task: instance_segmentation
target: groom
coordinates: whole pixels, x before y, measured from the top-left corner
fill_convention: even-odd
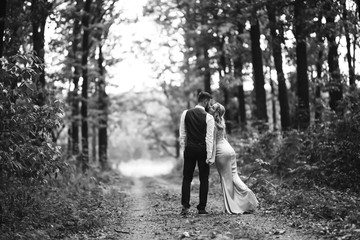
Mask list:
[[[182,195],[181,201],[182,207],[181,215],[185,216],[187,214],[190,207],[190,194],[191,184],[195,167],[197,162],[199,173],[200,186],[199,203],[197,206],[198,214],[209,214],[205,209],[207,203],[207,199],[209,183],[208,179],[209,175],[209,166],[207,163],[212,156],[214,127],[214,120],[213,116],[207,113],[212,97],[208,92],[200,92],[198,96],[198,104],[193,108],[185,111],[181,114],[179,133],[180,131],[180,143],[184,150],[184,165],[183,170]]]

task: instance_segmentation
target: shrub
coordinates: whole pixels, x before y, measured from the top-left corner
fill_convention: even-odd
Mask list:
[[[1,58],[0,81],[0,193],[0,225],[15,226],[14,222],[20,222],[27,216],[29,212],[36,212],[42,201],[35,201],[42,184],[46,183],[50,176],[55,176],[66,168],[66,163],[62,160],[61,155],[60,147],[56,146],[51,137],[51,131],[60,126],[61,103],[58,101],[49,101],[45,104],[41,106],[37,104],[40,95],[44,93],[43,89],[38,87],[36,84],[41,66],[33,55],[16,55],[8,59]]]
[[[2,63],[0,87],[0,159],[1,157],[0,165],[2,185],[1,190],[7,187],[3,185],[13,178],[17,178],[19,181],[33,183],[34,181],[41,182],[47,174],[56,173],[64,168],[64,163],[60,159],[60,148],[55,145],[51,139],[51,131],[60,126],[61,103],[58,101],[49,102],[42,106],[36,104],[39,92],[35,83],[38,76],[39,65],[37,65],[34,57],[17,55],[9,62],[3,59]]]
[[[341,103],[344,114],[340,115],[330,114],[329,119],[321,123],[314,124],[304,133],[293,131],[284,139],[278,155],[271,164],[277,169],[276,174],[283,174],[296,177],[296,183],[308,185],[312,185],[315,183],[319,185],[329,186],[335,189],[343,190],[350,189],[359,193],[360,171],[360,92],[354,91],[345,97]]]

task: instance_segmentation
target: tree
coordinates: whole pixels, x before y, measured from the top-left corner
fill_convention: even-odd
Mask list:
[[[203,9],[206,9],[208,4],[209,4],[207,0],[200,0],[200,5],[199,10],[200,8],[201,21],[200,25],[201,29],[200,38],[200,45],[198,50],[199,52],[198,65],[199,69],[203,76],[204,82],[204,90],[207,92],[211,93],[211,79],[210,64],[209,51],[208,53],[210,46],[208,39],[209,41],[209,30],[210,30],[208,26],[209,22],[208,21],[208,14],[205,10],[204,12]]]
[[[82,16],[83,35],[82,44],[82,58],[81,62],[82,66],[82,77],[83,79],[81,97],[82,95],[81,104],[81,120],[82,154],[81,161],[83,173],[87,170],[89,161],[89,157],[88,148],[89,150],[88,141],[88,83],[88,63],[89,49],[90,47],[89,42],[90,30],[89,28],[90,10],[92,0],[86,0],[83,8],[84,12]]]
[[[307,129],[310,124],[309,96],[309,87],[307,71],[308,64],[307,63],[307,50],[306,43],[305,22],[306,15],[305,14],[306,5],[303,0],[295,0],[294,7],[294,21],[296,44],[296,59],[297,81],[297,94],[298,100],[297,111],[296,115],[297,121],[295,126],[300,129],[303,130]]]
[[[259,21],[257,17],[257,12],[254,8],[252,15],[250,32],[251,42],[252,60],[253,68],[254,81],[255,101],[256,107],[255,111],[255,115],[258,120],[267,122],[268,120],[266,102],[266,94],[264,86],[265,84],[263,69],[262,52],[260,46],[260,28]]]
[[[4,40],[5,22],[6,16],[7,4],[7,0],[2,0],[0,3],[0,59],[3,55],[4,44]]]
[[[274,61],[275,67],[277,74],[279,96],[280,110],[281,122],[281,126],[283,131],[289,129],[290,125],[291,125],[290,120],[290,116],[288,98],[287,88],[283,70],[282,61],[282,54],[281,45],[283,36],[281,35],[283,31],[280,29],[279,24],[276,19],[277,15],[275,5],[271,2],[267,2],[267,11],[269,20],[269,24],[271,39],[271,43]]]
[[[320,11],[316,25],[317,31],[316,40],[318,44],[316,44],[320,47],[318,49],[318,53],[316,63],[316,73],[317,73],[315,85],[315,121],[319,122],[320,121],[321,121],[322,112],[321,93],[321,89],[323,65],[324,59],[323,60],[324,52],[324,38],[322,28],[322,11]]]
[[[346,40],[346,47],[347,51],[346,56],[348,65],[349,73],[349,85],[353,87],[354,87],[355,83],[355,73],[351,55],[351,48],[350,31],[349,27],[351,22],[348,17],[348,12],[346,4],[346,0],[343,0],[342,3],[343,11],[343,15],[344,29]]]
[[[108,118],[108,97],[106,93],[105,75],[105,71],[103,63],[104,59],[101,45],[99,45],[99,54],[98,59],[99,75],[98,88],[99,94],[98,92],[98,96],[99,119],[98,143],[99,145],[99,160],[101,168],[105,171],[108,167],[107,156],[107,144],[108,146],[107,140],[108,136],[107,132]]]
[[[238,114],[240,118],[240,122],[242,126],[245,126],[247,122],[246,116],[245,99],[245,95],[242,78],[243,62],[243,57],[241,53],[240,48],[239,50],[233,61],[234,63],[234,75],[235,79],[239,79],[239,84],[237,88],[237,96],[239,105]],[[237,21],[239,21],[236,25],[238,33],[237,37],[236,35],[237,46],[242,46],[243,41],[241,37],[244,31],[244,25],[240,19]]]
[[[81,61],[78,56],[79,56],[79,45],[81,41],[81,32],[80,13],[82,5],[82,0],[76,0],[75,12],[73,17],[74,19],[72,35],[72,45],[70,53],[70,58],[72,58],[73,74],[72,78],[73,86],[73,90],[69,93],[70,97],[71,107],[71,129],[69,138],[71,139],[70,143],[71,153],[75,155],[79,154],[79,115],[80,111],[78,91],[79,91],[79,80],[81,72]]]
[[[336,37],[337,35],[334,30],[336,25],[335,20],[337,5],[331,4],[329,1],[324,4],[324,12],[326,20],[326,36],[328,43],[328,62],[330,78],[329,85],[329,93],[330,97],[329,104],[332,110],[338,112],[337,105],[338,107],[338,101],[342,99],[342,92],[343,92],[342,88],[340,72],[338,57],[339,58],[338,51],[337,53],[338,47],[336,41]]]
[[[37,57],[44,63],[45,51],[44,47],[45,37],[45,30],[46,20],[49,14],[49,10],[51,9],[51,4],[46,0],[32,0],[31,8],[32,30],[33,49]],[[42,71],[39,78],[36,82],[36,84],[40,90],[38,98],[38,104],[41,105],[45,104],[46,95],[45,90],[45,84],[46,86],[45,77],[45,68],[41,68]]]

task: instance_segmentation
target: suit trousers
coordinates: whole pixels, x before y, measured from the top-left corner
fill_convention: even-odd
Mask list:
[[[209,185],[209,174],[210,168],[206,161],[207,155],[206,148],[189,147],[187,146],[184,151],[184,165],[183,172],[182,193],[182,197],[181,202],[183,207],[188,208],[190,207],[190,201],[191,183],[193,179],[193,176],[196,164],[197,162],[199,173],[200,186],[199,197],[199,203],[197,206],[197,210],[205,210],[207,202],[207,198]]]

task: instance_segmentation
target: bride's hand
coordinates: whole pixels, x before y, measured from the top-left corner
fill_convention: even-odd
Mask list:
[[[207,159],[206,162],[207,164],[211,166],[212,165],[214,164],[214,159],[210,158],[211,159]]]

